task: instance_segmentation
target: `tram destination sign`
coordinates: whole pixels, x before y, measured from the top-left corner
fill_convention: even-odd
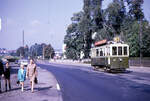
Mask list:
[[[95,44],[95,46],[99,46],[103,45],[107,43],[107,40],[105,39],[100,41],[95,42],[94,46]]]

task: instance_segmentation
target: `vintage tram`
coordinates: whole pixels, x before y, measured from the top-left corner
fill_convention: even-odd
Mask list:
[[[129,59],[129,46],[123,42],[118,39],[120,38],[117,38],[117,42],[114,38],[114,41],[109,41],[105,40],[99,41],[95,43],[94,48],[91,49],[91,64],[95,70],[98,69],[102,68],[107,71],[125,71],[127,67],[128,69],[129,67],[128,61]]]

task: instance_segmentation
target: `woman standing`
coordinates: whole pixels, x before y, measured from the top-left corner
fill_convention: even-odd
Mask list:
[[[0,60],[0,94],[2,92],[1,89],[1,80],[4,75],[4,68],[2,60]]]
[[[5,80],[5,90],[7,93],[7,83],[8,81],[9,89],[10,91],[11,89],[10,76],[10,69],[9,62],[7,62],[5,68],[4,74]]]
[[[34,84],[35,78],[37,75],[37,70],[36,65],[33,60],[34,59],[30,59],[30,62],[27,67],[27,78],[31,79],[30,80],[31,86],[31,91],[33,94],[34,90]]]
[[[23,93],[24,89],[24,82],[26,78],[26,70],[24,69],[24,65],[21,64],[20,68],[21,67],[18,71],[18,80],[21,85],[21,90]]]

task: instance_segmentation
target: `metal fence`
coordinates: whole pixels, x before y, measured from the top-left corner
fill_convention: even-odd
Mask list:
[[[140,58],[134,57],[135,58],[131,57],[129,61],[130,66],[140,66]],[[141,66],[148,67],[150,67],[150,57],[143,57],[141,60]]]

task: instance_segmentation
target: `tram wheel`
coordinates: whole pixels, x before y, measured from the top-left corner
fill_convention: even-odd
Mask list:
[[[105,68],[104,66],[104,71],[106,72],[110,72],[110,68],[106,66]]]
[[[93,70],[96,70],[96,66],[93,66]]]

